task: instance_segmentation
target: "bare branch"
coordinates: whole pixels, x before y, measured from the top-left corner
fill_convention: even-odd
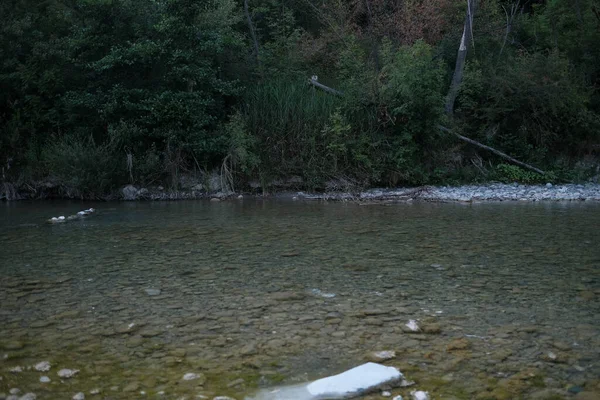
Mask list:
[[[461,140],[491,152],[515,164],[533,171],[545,176],[545,172],[533,166],[520,161],[500,151],[469,138],[465,137],[450,129],[440,125],[439,129],[445,132],[450,133],[454,135]]]

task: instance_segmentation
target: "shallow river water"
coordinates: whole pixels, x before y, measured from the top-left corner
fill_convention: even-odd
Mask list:
[[[391,391],[409,398],[409,390],[422,389],[439,399],[600,398],[600,203],[399,204],[390,206],[247,199],[215,203],[206,201],[135,203],[20,202],[0,205],[0,400],[12,389],[35,393],[38,399],[70,399],[80,391],[89,399],[196,398],[227,395],[240,400],[258,388],[301,382],[337,373],[367,361],[372,351],[393,350],[397,356],[382,363],[397,367],[416,385]],[[50,217],[73,214],[92,205],[99,211],[86,219],[52,225],[43,222]],[[74,377],[62,378],[56,374],[63,368],[80,370]],[[408,320],[416,320],[422,331],[406,332]],[[32,366],[48,360],[51,370],[39,372]],[[182,380],[185,373],[197,373],[198,379]],[[363,398],[379,399],[378,393]],[[51,382],[39,382],[46,375]]]

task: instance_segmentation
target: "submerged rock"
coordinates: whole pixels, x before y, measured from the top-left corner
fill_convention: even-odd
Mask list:
[[[62,378],[70,378],[78,374],[80,370],[62,369],[58,371],[57,375]]]
[[[72,397],[72,400],[85,400],[85,394],[82,392],[80,392],[76,394]]]
[[[428,392],[422,391],[411,391],[411,394],[412,400],[429,400],[431,399]]]
[[[416,320],[409,320],[409,321],[406,325],[405,323],[404,330],[407,332],[419,332],[422,330],[421,329]]]
[[[367,354],[367,359],[370,361],[376,362],[380,362],[392,359],[396,357],[396,355],[395,351],[389,350],[385,350],[381,351],[374,351]]]
[[[50,370],[51,366],[51,364],[47,361],[42,361],[34,366],[34,368],[36,371],[45,372]]]
[[[159,289],[151,288],[147,288],[149,289],[145,289],[146,294],[150,296],[157,296],[161,294],[161,290]]]
[[[204,374],[200,373],[186,373],[182,378],[182,380],[187,381],[197,380],[198,381],[197,383],[201,385],[206,381]]]

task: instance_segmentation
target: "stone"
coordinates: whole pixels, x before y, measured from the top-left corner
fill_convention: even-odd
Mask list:
[[[34,368],[36,371],[45,372],[50,370],[51,366],[51,364],[47,361],[42,361],[34,366]]]
[[[19,350],[23,348],[25,346],[23,342],[17,341],[10,341],[5,343],[4,342],[3,348],[6,350]]]
[[[47,376],[42,376],[41,378],[40,376],[40,380],[39,378],[40,383],[47,383],[51,382],[51,379]]]
[[[414,332],[419,332],[422,330],[421,329],[416,320],[409,320],[407,324],[404,325],[403,329],[404,331],[409,333]]]
[[[154,337],[159,335],[163,333],[163,331],[158,329],[146,329],[142,331],[141,330],[140,335],[143,337]]]
[[[14,395],[18,395],[20,392],[21,394],[21,390],[17,388],[11,388],[9,391],[10,394]]]
[[[92,395],[96,395],[101,393],[101,390],[99,388],[95,388],[89,391],[91,392],[88,392]]]
[[[218,397],[214,397],[213,400],[236,400],[236,399],[231,397],[225,396],[216,396]]]
[[[80,370],[62,369],[58,371],[57,375],[61,378],[70,378],[78,374]]]
[[[392,393],[391,395],[391,392],[387,391],[383,391],[382,393],[381,391],[381,396],[386,397],[391,397]]]
[[[80,392],[76,394],[72,397],[72,400],[85,400],[85,394],[82,392]]]
[[[151,288],[147,288],[149,289],[145,289],[146,294],[148,294],[150,296],[157,296],[161,294],[161,290],[159,289]]]
[[[579,393],[572,398],[575,400],[598,400],[600,397],[600,392],[594,392],[584,391]]]
[[[429,393],[424,391],[412,391],[410,392],[412,399],[413,400],[429,400],[431,399]]]
[[[273,299],[279,301],[294,301],[301,300],[305,298],[305,296],[303,293],[295,292],[278,292],[274,294],[273,295]]]
[[[244,385],[245,383],[244,379],[240,378],[228,383],[227,386],[229,388],[231,388]]]
[[[31,393],[27,393],[20,397],[19,396],[19,400],[35,400],[37,399],[37,395],[33,393],[29,392]]]
[[[447,347],[447,351],[451,351],[464,350],[468,349],[470,347],[470,343],[467,339],[463,338],[458,338],[460,339],[455,339],[449,343]]]
[[[403,397],[400,395],[396,396],[391,400],[403,400]]]
[[[248,399],[261,400],[285,400],[292,399],[297,400],[342,399],[354,397],[394,384],[402,380],[403,376],[398,369],[370,362],[349,370],[337,375],[317,380],[311,383],[264,390],[259,391],[255,397]]]
[[[123,392],[133,392],[138,390],[139,388],[139,383],[137,382],[132,382],[128,384],[123,388]]]
[[[541,356],[542,360],[549,362],[556,363],[564,363],[568,360],[565,354],[559,352],[555,352],[550,351],[543,353]]]
[[[191,380],[198,381],[197,384],[202,385],[206,381],[206,377],[201,373],[186,373],[182,378],[182,380],[187,381],[193,381]]]
[[[431,324],[426,324],[422,327],[422,331],[427,334],[437,334],[441,333],[441,327],[439,324],[435,323],[429,323]]]
[[[121,193],[124,200],[129,201],[137,200],[138,196],[138,190],[135,186],[131,185],[128,185],[121,189]]]
[[[388,350],[384,350],[382,351],[374,351],[367,354],[367,360],[375,362],[380,362],[392,359],[396,357],[396,355],[395,351]]]
[[[10,369],[9,368],[9,372],[14,373],[19,373],[23,371],[23,368],[20,366],[15,366],[17,367],[14,367]]]

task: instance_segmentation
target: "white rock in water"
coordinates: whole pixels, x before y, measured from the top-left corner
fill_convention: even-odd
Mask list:
[[[411,391],[412,400],[430,400],[430,397],[428,392],[422,391]]]
[[[200,378],[200,375],[193,373],[186,373],[183,377],[182,379],[186,381],[194,380]]]
[[[161,294],[161,290],[160,289],[148,288],[150,289],[145,289],[145,292],[150,296],[157,296]]]
[[[50,370],[51,366],[51,364],[47,361],[42,361],[34,366],[35,370],[42,372],[45,372]]]
[[[234,400],[236,399],[226,396],[216,396],[218,397],[214,397],[213,400]]]
[[[90,392],[91,396],[92,395],[100,394],[101,392],[99,388],[94,388],[96,389],[92,389]]]
[[[80,370],[62,369],[57,373],[59,377],[64,378],[70,378],[76,375],[79,371]]]
[[[391,392],[387,391],[384,391],[380,394],[384,397],[391,397]]]
[[[47,376],[44,376],[40,377],[39,381],[42,383],[49,383],[51,381],[49,377]]]
[[[387,367],[380,364],[369,362],[337,375],[317,380],[311,383],[277,388],[273,389],[260,391],[255,397],[245,399],[247,400],[309,400],[332,399],[341,399],[350,398],[371,391],[375,390],[381,386],[399,381],[404,378],[402,374],[398,369],[391,367]]]
[[[20,397],[19,396],[19,400],[35,400],[37,399],[37,395],[33,393],[26,393],[26,394]]]
[[[409,320],[409,321],[405,326],[411,331],[416,332],[420,331],[420,328],[418,324],[415,320]]]
[[[403,400],[403,397],[400,395],[396,396],[391,400]]]
[[[22,367],[21,366],[18,366],[14,367],[10,369],[9,368],[9,372],[14,373],[19,373],[23,371]]]
[[[86,215],[86,211],[80,211],[76,214],[80,216]]]
[[[83,392],[80,392],[76,394],[72,397],[72,400],[85,400],[85,396]]]
[[[340,374],[315,381],[307,386],[308,392],[317,398],[343,398],[373,389],[381,385],[402,379],[403,375],[395,367],[387,367],[380,364],[372,363],[367,363]]]
[[[386,350],[382,351],[376,351],[370,354],[373,357],[373,361],[384,361],[392,359],[396,357],[396,352],[391,350]]]
[[[65,216],[60,216],[59,215],[58,220],[65,220]]]

